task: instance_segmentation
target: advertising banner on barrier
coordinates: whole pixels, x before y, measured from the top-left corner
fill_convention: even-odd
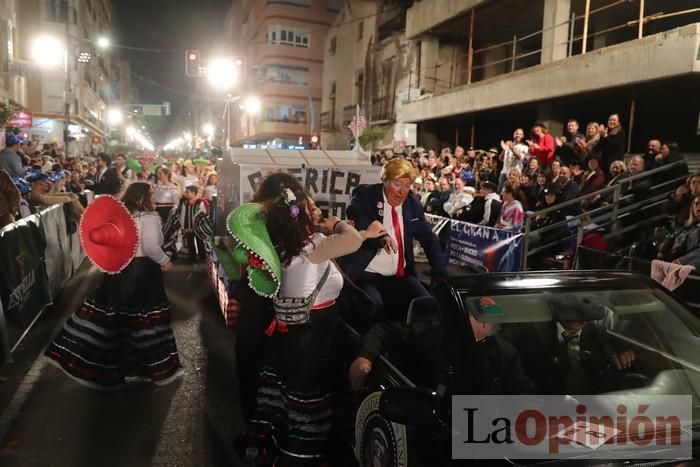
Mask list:
[[[85,255],[80,242],[79,232],[75,232],[69,236],[70,250],[71,259],[73,272],[77,271],[84,259]]]
[[[49,288],[44,263],[44,254],[46,243],[43,231],[39,226],[37,216],[31,216],[0,232],[0,262],[3,266],[0,270],[0,294],[7,324],[10,344],[14,345],[28,326],[41,310],[51,301]]]
[[[450,228],[447,247],[450,263],[459,265],[474,264],[484,266],[489,272],[511,272],[520,270],[524,234],[511,232],[481,225],[468,223],[455,220],[451,220],[449,226],[444,228]]]
[[[46,271],[52,296],[58,292],[72,275],[73,267],[71,255],[71,246],[66,226],[66,216],[62,205],[57,205],[42,212],[40,216],[40,223],[45,235],[46,241],[45,259]]]
[[[446,252],[449,264],[464,266],[471,264],[485,267],[489,272],[511,272],[520,270],[524,234],[511,232],[481,225],[468,223],[430,214],[425,214],[426,219],[440,239],[446,243]]]

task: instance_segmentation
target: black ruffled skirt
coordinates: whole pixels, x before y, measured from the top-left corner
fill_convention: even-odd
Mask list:
[[[121,273],[114,275],[105,275],[101,283],[65,323],[62,330],[45,351],[45,357],[81,384],[101,389],[117,389],[123,386],[126,378],[132,377],[137,380],[148,381],[161,385],[171,382],[182,373],[175,338],[170,325],[170,307],[165,293],[160,265],[147,258],[135,258]]]

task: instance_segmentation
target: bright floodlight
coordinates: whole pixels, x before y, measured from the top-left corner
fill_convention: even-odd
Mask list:
[[[124,118],[123,112],[119,109],[117,109],[113,108],[108,111],[108,122],[113,125],[117,125],[121,123],[123,120],[123,116]]]
[[[97,39],[97,46],[102,49],[104,49],[108,48],[111,44],[110,38],[102,36]]]
[[[33,60],[41,66],[52,67],[58,66],[64,64],[64,57],[65,53],[64,44],[59,40],[54,37],[47,36],[43,36],[36,39],[32,46],[31,53]]]
[[[213,124],[211,123],[205,123],[203,127],[203,131],[206,136],[211,136],[214,134],[215,130],[215,128]]]
[[[261,100],[254,96],[250,96],[245,99],[244,104],[244,108],[246,112],[252,114],[256,114],[260,112],[262,105]]]
[[[239,80],[239,70],[233,61],[223,58],[210,61],[207,71],[207,75],[210,82],[215,88],[222,89],[227,89],[234,85]]]

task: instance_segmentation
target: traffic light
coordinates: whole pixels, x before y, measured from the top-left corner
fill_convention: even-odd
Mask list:
[[[319,139],[318,135],[314,134],[312,134],[310,138],[310,145],[311,149],[318,149],[319,147]]]
[[[201,77],[201,63],[200,52],[197,50],[186,50],[186,76],[191,77]]]

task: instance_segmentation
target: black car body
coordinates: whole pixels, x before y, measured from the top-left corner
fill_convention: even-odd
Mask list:
[[[518,335],[527,338],[533,336],[529,326],[554,325],[557,304],[580,302],[600,304],[604,314],[581,318],[615,348],[632,350],[637,357],[630,369],[623,371],[604,365],[590,377],[589,394],[679,394],[693,396],[693,415],[700,415],[698,408],[700,388],[700,320],[649,278],[635,273],[607,271],[552,271],[502,274],[480,274],[451,278],[433,287],[433,303],[423,301],[419,311],[409,314],[408,321],[422,329],[438,329],[442,337],[428,345],[441,348],[442,361],[427,362],[439,370],[426,382],[423,374],[416,374],[417,369],[427,368],[421,358],[435,359],[435,352],[414,353],[407,358],[401,349],[392,349],[375,363],[364,393],[346,396],[353,409],[355,422],[350,439],[361,466],[524,465],[544,463],[548,465],[691,465],[692,461],[656,461],[652,464],[644,464],[638,461],[600,461],[582,458],[576,460],[520,461],[509,459],[481,461],[475,460],[453,460],[451,454],[451,396],[462,394],[512,394],[520,388],[527,394],[562,394],[563,387],[549,384],[554,378],[542,377],[549,356],[524,355]],[[499,313],[482,315],[498,329],[494,334],[518,350],[522,366],[534,387],[514,379],[511,368],[498,366],[508,359],[485,357],[486,347],[475,339],[470,316],[484,303],[497,305]],[[362,337],[346,324],[344,335],[356,350]],[[694,447],[699,430],[690,423],[683,428],[692,431]],[[346,362],[354,357],[346,353]]]

